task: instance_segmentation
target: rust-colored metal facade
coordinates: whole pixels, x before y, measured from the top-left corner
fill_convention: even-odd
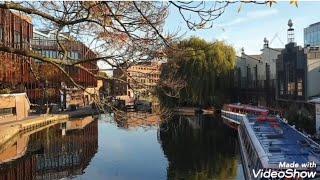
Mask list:
[[[15,87],[20,87],[18,91],[26,91],[31,102],[34,103],[40,103],[45,97],[45,91],[50,94],[48,102],[60,103],[60,96],[61,82],[65,82],[68,86],[72,86],[67,77],[59,70],[52,65],[44,63],[37,63],[37,60],[23,56],[4,52],[0,52],[0,85],[10,86],[10,88]],[[42,40],[37,42],[33,37],[33,26],[30,19],[27,17],[10,11],[5,9],[0,9],[0,43],[8,47],[22,49],[33,50],[37,52],[44,52],[48,50],[54,51],[58,53],[60,50],[56,41],[48,39],[49,40]],[[65,69],[77,83],[85,87],[97,87],[97,82],[95,78],[92,74],[96,74],[98,72],[98,68],[96,62],[91,62],[89,63],[82,63],[81,65],[88,69],[91,73],[87,72],[84,70],[73,67],[64,67]],[[66,41],[65,44],[69,51],[75,51],[79,53],[79,59],[86,58],[95,58],[96,54],[83,44],[77,41]],[[44,75],[44,78],[37,81],[32,72],[30,67],[33,67],[36,72]],[[52,78],[47,79],[48,69],[52,71]],[[47,57],[46,53],[41,55]]]
[[[31,49],[30,43],[32,38],[33,32],[33,26],[29,20],[25,17],[18,15],[20,14],[15,14],[8,10],[0,9],[0,43],[6,46],[19,49]],[[9,84],[14,86],[20,84],[33,82],[34,80],[33,76],[29,72],[29,63],[32,63],[32,59],[22,56],[10,53],[0,52],[0,83],[5,84]]]
[[[57,58],[60,54],[61,50],[56,40],[50,39],[32,39],[32,49],[36,52],[40,54],[45,57]],[[76,82],[85,87],[96,87],[97,83],[96,78],[86,71],[75,67],[70,67],[66,66],[65,69],[71,76]],[[69,53],[74,52],[78,53],[77,59],[83,59],[96,58],[96,54],[82,43],[77,41],[67,41],[63,40],[62,43]],[[82,63],[81,65],[87,69],[95,75],[98,71],[96,62],[91,62],[89,63]],[[63,79],[66,80],[64,73],[59,73],[59,75],[55,75],[55,79],[52,80],[52,82],[59,82]],[[48,66],[47,64],[40,64],[41,67]]]
[[[55,67],[46,63],[37,63],[38,69],[43,72],[43,76],[47,81],[46,88],[50,93],[49,98],[49,102],[60,103],[60,90],[62,89],[61,82],[64,82],[69,88],[74,86],[65,74],[64,74]],[[98,74],[98,68],[96,62],[88,62],[79,64],[87,69],[87,71],[73,66],[65,66],[64,68],[66,72],[70,75],[75,82],[84,87],[97,87],[97,80],[92,74]],[[61,55],[61,49],[58,44],[56,40],[48,38],[49,39],[32,39],[32,50],[45,57],[56,58],[60,58],[57,56]],[[61,42],[68,52],[68,56],[72,53],[78,53],[77,58],[74,60],[96,58],[96,54],[82,43],[77,41],[69,41],[63,40]],[[41,84],[40,88],[44,86],[44,80]]]

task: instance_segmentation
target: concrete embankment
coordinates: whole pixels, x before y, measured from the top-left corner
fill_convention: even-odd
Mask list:
[[[96,109],[89,107],[85,107],[72,111],[66,111],[61,113],[66,114],[71,118],[75,118],[89,116],[96,115],[100,113],[98,109]]]
[[[69,115],[63,114],[57,114],[53,115],[46,115],[32,116],[25,119],[19,121],[15,121],[1,122],[0,125],[0,147],[4,144],[17,134],[21,132],[25,132],[29,131],[46,126],[51,125],[65,121],[69,120]]]
[[[18,133],[19,133],[19,126],[14,126],[10,127],[0,128],[0,146],[9,140]]]

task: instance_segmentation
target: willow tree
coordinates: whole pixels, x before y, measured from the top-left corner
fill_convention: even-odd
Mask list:
[[[224,42],[219,41],[211,43],[199,38],[192,37],[192,38],[178,42],[167,52],[168,58],[168,62],[162,72],[160,85],[164,89],[159,91],[159,93],[162,99],[171,99],[170,103],[175,103],[187,105],[195,105],[206,106],[215,104],[219,95],[227,89],[226,83],[221,83],[221,80],[229,81],[228,76],[233,69],[235,65],[236,54],[234,48]],[[171,84],[175,82],[181,86],[179,90],[166,86],[168,79],[171,79]]]

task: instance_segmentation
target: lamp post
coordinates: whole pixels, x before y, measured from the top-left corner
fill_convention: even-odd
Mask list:
[[[48,80],[45,80],[44,89],[45,96],[46,108],[46,113],[48,113],[48,91],[47,93]]]

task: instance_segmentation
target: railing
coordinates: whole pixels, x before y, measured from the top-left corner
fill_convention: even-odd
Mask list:
[[[245,115],[229,111],[221,110],[221,116],[226,119],[234,123],[240,124],[240,123]]]

